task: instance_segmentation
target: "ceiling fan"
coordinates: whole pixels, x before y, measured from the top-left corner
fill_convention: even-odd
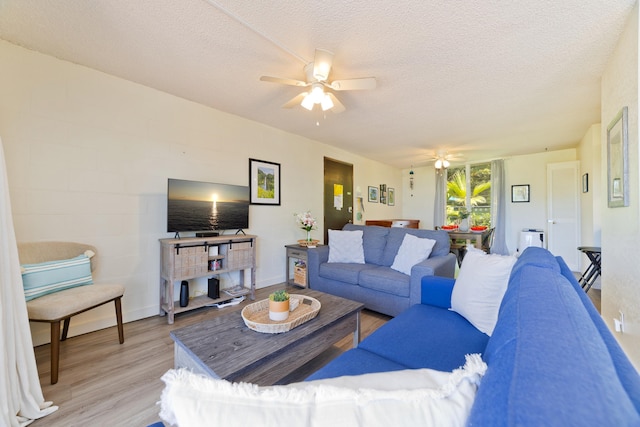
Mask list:
[[[306,76],[306,81],[303,81],[285,78],[266,76],[260,76],[261,81],[278,83],[293,86],[302,87],[307,89],[283,105],[283,108],[291,108],[299,104],[308,110],[312,110],[315,105],[320,105],[323,111],[331,109],[335,113],[340,113],[346,110],[344,106],[333,93],[333,91],[358,90],[370,90],[376,88],[376,79],[372,77],[350,79],[336,80],[329,82],[328,78],[331,71],[334,54],[328,50],[320,49],[315,49],[314,61],[306,65],[304,69]]]
[[[434,169],[445,169],[449,167],[451,161],[461,160],[461,157],[457,155],[442,151],[438,151],[432,158],[434,162]]]

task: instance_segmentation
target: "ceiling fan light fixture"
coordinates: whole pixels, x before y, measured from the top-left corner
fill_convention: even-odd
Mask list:
[[[327,81],[333,60],[333,53],[329,51],[322,49],[316,49],[314,61],[313,76],[316,80],[321,81]]]
[[[334,107],[334,103],[333,102],[328,94],[324,94],[324,96],[321,103],[322,110],[325,111],[330,109]]]
[[[434,165],[435,169],[441,169],[443,166],[443,162],[441,158],[437,159]]]
[[[304,96],[304,97],[301,102],[301,106],[310,111],[312,110],[315,103],[313,99],[313,95],[306,92],[305,91]]]
[[[450,162],[448,160],[444,159],[442,160],[442,164],[444,168],[448,168],[450,166]]]
[[[314,83],[312,86],[312,90],[310,96],[315,104],[320,104],[323,100],[325,96],[324,90],[322,85],[318,83]]]

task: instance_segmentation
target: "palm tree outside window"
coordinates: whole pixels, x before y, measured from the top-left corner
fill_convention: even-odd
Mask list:
[[[471,225],[484,225],[491,228],[491,162],[486,163],[470,164],[457,167],[452,167],[447,170],[446,214],[447,224],[459,223],[460,219],[464,216],[464,211],[470,211]]]

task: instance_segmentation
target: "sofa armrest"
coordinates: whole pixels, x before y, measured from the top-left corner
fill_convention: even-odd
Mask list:
[[[310,287],[313,288],[319,277],[319,268],[322,263],[326,263],[328,261],[329,251],[329,245],[323,245],[315,248],[311,248],[307,250],[307,269],[309,284]]]
[[[445,256],[439,256],[427,259],[413,266],[411,271],[410,286],[410,305],[418,304],[422,301],[421,297],[422,289],[421,281],[424,276],[437,276],[453,278],[455,273],[456,257],[453,253],[449,253]]]
[[[451,308],[451,297],[454,285],[455,285],[455,279],[437,276],[424,276],[421,281],[422,286],[421,303],[444,308]]]

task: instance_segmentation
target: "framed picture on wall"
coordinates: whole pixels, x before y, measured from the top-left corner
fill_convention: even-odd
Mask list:
[[[524,202],[530,202],[530,185],[512,185],[511,187],[512,193],[511,197],[511,201],[515,203]]]
[[[378,188],[374,186],[369,186],[368,189],[368,201],[373,203],[377,203],[378,201]]]
[[[395,189],[393,188],[388,188],[388,196],[387,205],[390,206],[395,206]]]
[[[256,205],[280,205],[281,201],[280,186],[281,182],[280,177],[280,164],[256,159],[249,159],[250,203]]]

